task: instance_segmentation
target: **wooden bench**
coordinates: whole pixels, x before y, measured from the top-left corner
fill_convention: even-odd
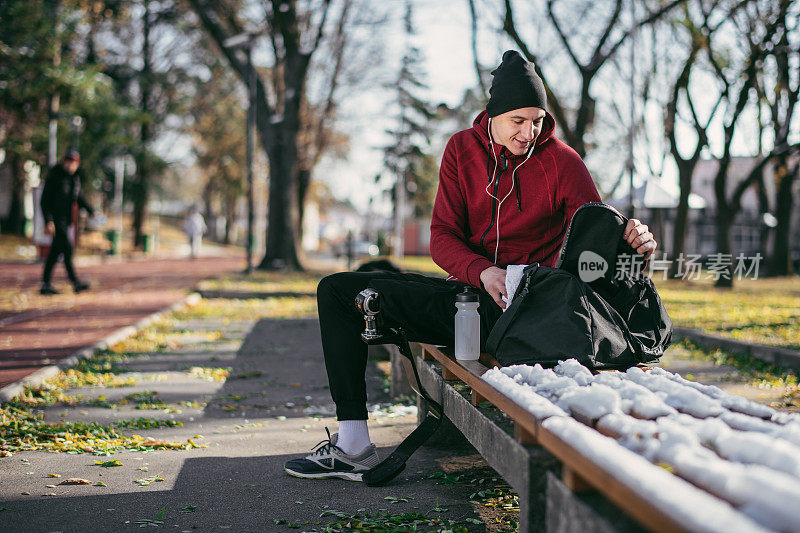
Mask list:
[[[657,532],[702,530],[696,516],[677,516],[668,508],[633,486],[630,479],[589,458],[545,426],[530,413],[480,377],[497,362],[483,353],[480,361],[463,362],[455,360],[452,349],[419,344],[418,368],[422,384],[434,399],[439,399],[448,418],[486,460],[518,492],[520,508],[520,531],[631,531],[644,529]],[[685,490],[697,492],[698,502],[715,503],[715,498],[677,477],[662,471],[677,484],[686,484]],[[749,524],[749,520],[732,508],[728,520],[740,517]],[[420,421],[425,417],[425,402],[420,400]],[[454,385],[460,382],[469,387],[469,394],[463,386],[460,393]],[[486,401],[495,408],[484,408]]]

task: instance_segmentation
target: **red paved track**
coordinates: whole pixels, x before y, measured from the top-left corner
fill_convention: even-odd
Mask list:
[[[200,280],[227,272],[243,270],[244,258],[232,257],[194,259],[158,259],[105,264],[77,268],[79,276],[92,282],[92,290],[78,295],[60,295],[52,298],[50,306],[20,313],[0,312],[0,388],[15,382],[44,366],[51,364],[99,341],[118,329],[132,324],[183,299]],[[37,294],[42,268],[40,264],[32,265],[0,264],[0,287],[18,286],[20,295]],[[56,286],[69,293],[68,285],[58,282],[63,273],[63,265],[58,264],[55,271]]]

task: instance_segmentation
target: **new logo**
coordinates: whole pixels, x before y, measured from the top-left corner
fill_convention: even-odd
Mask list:
[[[580,254],[578,262],[578,271],[579,277],[584,283],[589,283],[603,277],[608,270],[608,263],[603,257],[592,251],[586,250]]]

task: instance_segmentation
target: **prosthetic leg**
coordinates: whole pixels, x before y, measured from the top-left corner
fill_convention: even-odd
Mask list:
[[[403,363],[410,380],[412,388],[425,399],[429,407],[429,414],[421,424],[394,450],[392,454],[362,476],[362,480],[369,486],[378,486],[386,484],[399,474],[412,454],[433,435],[441,423],[443,413],[441,405],[430,397],[422,386],[417,369],[415,359],[412,353],[404,330],[400,328],[384,327],[380,315],[380,295],[373,289],[367,288],[356,296],[356,306],[365,317],[365,329],[360,336],[367,345],[395,344],[405,359]]]

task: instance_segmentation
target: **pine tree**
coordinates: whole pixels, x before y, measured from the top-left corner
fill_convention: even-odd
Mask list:
[[[424,74],[421,65],[423,61],[422,53],[413,43],[413,39],[416,34],[413,24],[413,12],[411,2],[407,0],[405,10],[404,23],[407,42],[395,88],[398,111],[395,127],[386,131],[392,138],[391,144],[384,149],[384,166],[394,179],[393,197],[395,220],[395,234],[394,255],[400,258],[403,254],[402,231],[406,213],[406,199],[410,192],[412,201],[419,207],[417,214],[426,207],[426,198],[430,198],[431,182],[435,185],[435,173],[431,173],[431,157],[425,150],[430,147],[431,123],[435,116],[429,104],[419,94],[427,88],[423,80]]]

